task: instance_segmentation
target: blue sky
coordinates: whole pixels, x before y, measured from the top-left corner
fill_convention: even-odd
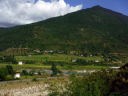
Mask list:
[[[111,10],[119,12],[125,15],[128,15],[128,0],[64,0],[68,3],[69,3],[74,6],[79,4],[83,4],[83,7],[84,9],[87,8],[94,6],[99,5],[106,8],[111,9]]]

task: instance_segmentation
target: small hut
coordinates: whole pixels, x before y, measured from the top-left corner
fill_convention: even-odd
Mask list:
[[[14,79],[20,79],[21,75],[20,72],[16,72],[14,75]]]
[[[23,65],[23,63],[24,62],[20,61],[19,60],[18,65]]]

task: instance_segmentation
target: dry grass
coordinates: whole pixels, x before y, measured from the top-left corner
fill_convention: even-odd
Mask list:
[[[63,78],[48,78],[50,79],[46,79],[34,82],[32,81],[20,81],[8,82],[4,82],[0,83],[0,96],[48,96],[49,90],[49,86],[52,84],[62,84],[68,81],[67,79]]]

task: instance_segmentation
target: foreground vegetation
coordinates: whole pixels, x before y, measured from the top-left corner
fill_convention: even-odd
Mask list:
[[[128,81],[127,83],[128,77],[128,64],[127,64],[123,66],[118,70],[101,70],[91,74],[80,76],[75,75],[75,74],[68,77],[54,77],[39,79],[32,79],[16,81],[2,82],[0,82],[0,96],[40,96],[127,96],[128,94]]]
[[[102,70],[100,71],[87,76],[78,77],[72,76],[70,79],[70,83],[66,86],[64,86],[64,89],[62,86],[58,85],[50,86],[53,87],[52,92],[48,95],[53,96],[128,96],[128,69],[127,71],[128,67],[128,64],[125,64],[127,65],[121,68],[117,71],[111,70],[106,70],[108,71]]]

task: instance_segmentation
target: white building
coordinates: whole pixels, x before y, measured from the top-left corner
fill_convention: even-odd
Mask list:
[[[18,65],[23,65],[23,63],[24,62],[20,61],[19,60]]]
[[[17,72],[14,76],[14,79],[19,79],[21,77],[20,73]]]
[[[96,63],[101,62],[99,60],[95,60]]]

